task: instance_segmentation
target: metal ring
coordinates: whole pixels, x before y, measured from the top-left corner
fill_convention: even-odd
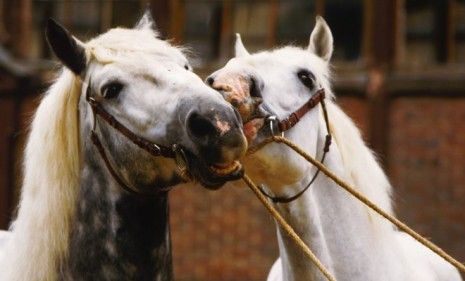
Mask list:
[[[159,152],[161,152],[161,150],[160,146],[154,143],[152,143],[152,146]],[[174,147],[173,148],[174,150]]]
[[[190,176],[187,162],[187,158],[185,154],[183,149],[178,145],[177,144],[173,144],[172,149],[174,151],[175,157],[175,162],[178,169],[183,180],[187,182],[187,181],[191,180],[191,176]]]
[[[277,117],[274,115],[272,115],[267,118],[269,121],[270,127],[270,131],[272,135],[272,136],[276,136],[277,135],[274,130],[273,122],[277,122]],[[284,137],[284,131],[281,132],[281,137]]]

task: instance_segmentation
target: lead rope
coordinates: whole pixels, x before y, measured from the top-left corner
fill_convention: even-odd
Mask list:
[[[464,273],[465,273],[465,265],[464,265],[448,254],[442,249],[416,232],[404,223],[383,210],[358,191],[352,186],[348,184],[334,174],[324,165],[312,157],[290,140],[280,136],[273,136],[265,141],[260,147],[260,148],[272,142],[283,143],[292,149],[310,163],[317,167],[320,170],[328,177],[332,179],[335,183],[344,189],[364,204],[399,228],[403,231],[438,255]],[[305,253],[309,251],[308,247],[305,245],[300,245],[302,240],[298,237],[295,238],[291,236],[294,240]],[[259,195],[259,198],[276,219],[278,217],[273,213],[277,210],[270,210],[269,202],[264,203]],[[243,179],[253,190],[257,195],[257,192],[252,187],[253,184],[248,177]],[[316,264],[315,258],[308,255],[307,256]],[[319,268],[324,274],[326,270]]]
[[[330,273],[316,256],[304,242],[295,231],[285,220],[279,213],[270,203],[267,199],[261,192],[257,185],[248,177],[245,173],[242,178],[243,180],[250,188],[255,194],[261,202],[276,220],[280,226],[290,237],[303,252],[306,257],[310,259],[315,266],[320,270],[327,280],[336,281],[335,277]]]

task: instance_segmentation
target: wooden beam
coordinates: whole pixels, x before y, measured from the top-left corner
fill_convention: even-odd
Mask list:
[[[232,48],[233,20],[233,6],[232,1],[228,0],[223,0],[222,3],[221,29],[220,34],[220,42],[219,57],[220,61],[226,61],[230,57]]]
[[[0,110],[2,113],[2,117],[0,120],[0,129],[3,133],[0,139],[0,153],[3,157],[0,157],[0,229],[7,229],[10,222],[12,211],[12,205],[14,181],[14,150],[15,152],[14,145],[15,121],[17,106],[17,100],[13,97],[0,97]]]
[[[361,53],[364,61],[368,66],[371,59],[371,51],[372,47],[371,44],[372,36],[373,30],[372,32],[373,27],[372,25],[374,20],[373,17],[373,1],[369,0],[364,0],[363,5],[364,9],[363,13],[362,38],[362,48]]]
[[[370,122],[368,136],[371,147],[380,155],[383,162],[387,166],[386,159],[381,156],[386,155],[388,149],[389,123],[389,112],[390,102],[386,88],[386,81],[395,65],[398,60],[400,45],[401,31],[401,15],[404,5],[404,0],[383,0],[375,1],[365,0],[363,50],[366,60],[366,64],[368,71],[368,81],[366,91],[369,105],[368,118]]]
[[[443,63],[454,62],[456,57],[456,42],[455,38],[456,26],[456,12],[457,0],[446,0],[434,2],[434,22],[435,20],[434,29],[434,36],[436,59],[439,62]]]
[[[156,27],[162,39],[167,39],[170,31],[170,13],[171,15],[170,6],[170,2],[165,0],[150,0],[150,7],[151,11],[156,23]],[[173,33],[181,33],[177,30]],[[179,28],[179,26],[176,26],[175,29]]]
[[[445,38],[446,60],[447,63],[451,63],[456,61],[457,54],[456,41],[457,17],[457,0],[447,0],[447,18],[444,20],[446,21],[445,34],[446,40]]]
[[[100,24],[99,31],[103,33],[104,32],[112,27],[113,13],[113,1],[111,0],[107,0],[105,1],[101,1],[99,6],[100,12]]]
[[[315,3],[315,14],[324,17],[325,15],[325,8],[326,0],[316,0]]]
[[[9,35],[7,30],[5,26],[5,4],[3,0],[0,0],[0,44],[3,44],[7,42],[9,38]]]
[[[28,58],[30,54],[30,41],[32,34],[32,0],[17,0],[15,9],[16,17],[16,31],[14,40],[14,46],[15,56],[19,58]]]
[[[72,4],[70,0],[64,0],[62,4],[62,6],[63,18],[59,19],[59,20],[63,26],[67,27],[65,28],[70,28],[72,27],[72,23],[71,18],[72,20],[73,6],[74,3],[73,2]]]
[[[173,38],[177,43],[178,43],[182,42],[184,33],[185,17],[185,4],[183,0],[170,0],[170,5],[169,7],[171,20],[170,18],[170,26],[169,37]]]
[[[279,6],[278,1],[274,0],[270,0],[269,7],[269,19],[268,30],[267,47],[270,48],[274,47],[276,45],[277,39],[278,16]]]

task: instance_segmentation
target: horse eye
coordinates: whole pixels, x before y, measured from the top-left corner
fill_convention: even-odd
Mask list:
[[[118,82],[112,82],[103,86],[101,92],[103,97],[107,99],[115,98],[121,91],[124,85]]]
[[[307,88],[312,89],[313,89],[314,85],[314,75],[308,71],[306,70],[302,70],[298,72],[297,75],[299,79]]]
[[[184,67],[186,70],[189,70],[189,65],[186,64]]]

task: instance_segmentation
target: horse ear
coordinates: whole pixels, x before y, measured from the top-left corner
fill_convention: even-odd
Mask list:
[[[68,31],[54,20],[52,19],[48,19],[45,32],[47,40],[55,55],[59,58],[62,63],[76,74],[79,75],[83,72],[86,66],[86,62],[85,49],[82,42],[73,37]]]
[[[146,29],[150,29],[155,31],[155,23],[149,6],[147,6],[143,15],[139,21],[137,23],[134,28],[135,29],[139,29],[141,30]]]
[[[325,20],[320,16],[316,16],[316,23],[310,37],[310,43],[308,49],[315,54],[327,62],[330,59],[333,51],[333,37],[330,29]]]
[[[236,33],[235,50],[235,57],[241,57],[248,56],[250,55],[248,51],[246,49],[242,42],[241,37],[239,33]]]

